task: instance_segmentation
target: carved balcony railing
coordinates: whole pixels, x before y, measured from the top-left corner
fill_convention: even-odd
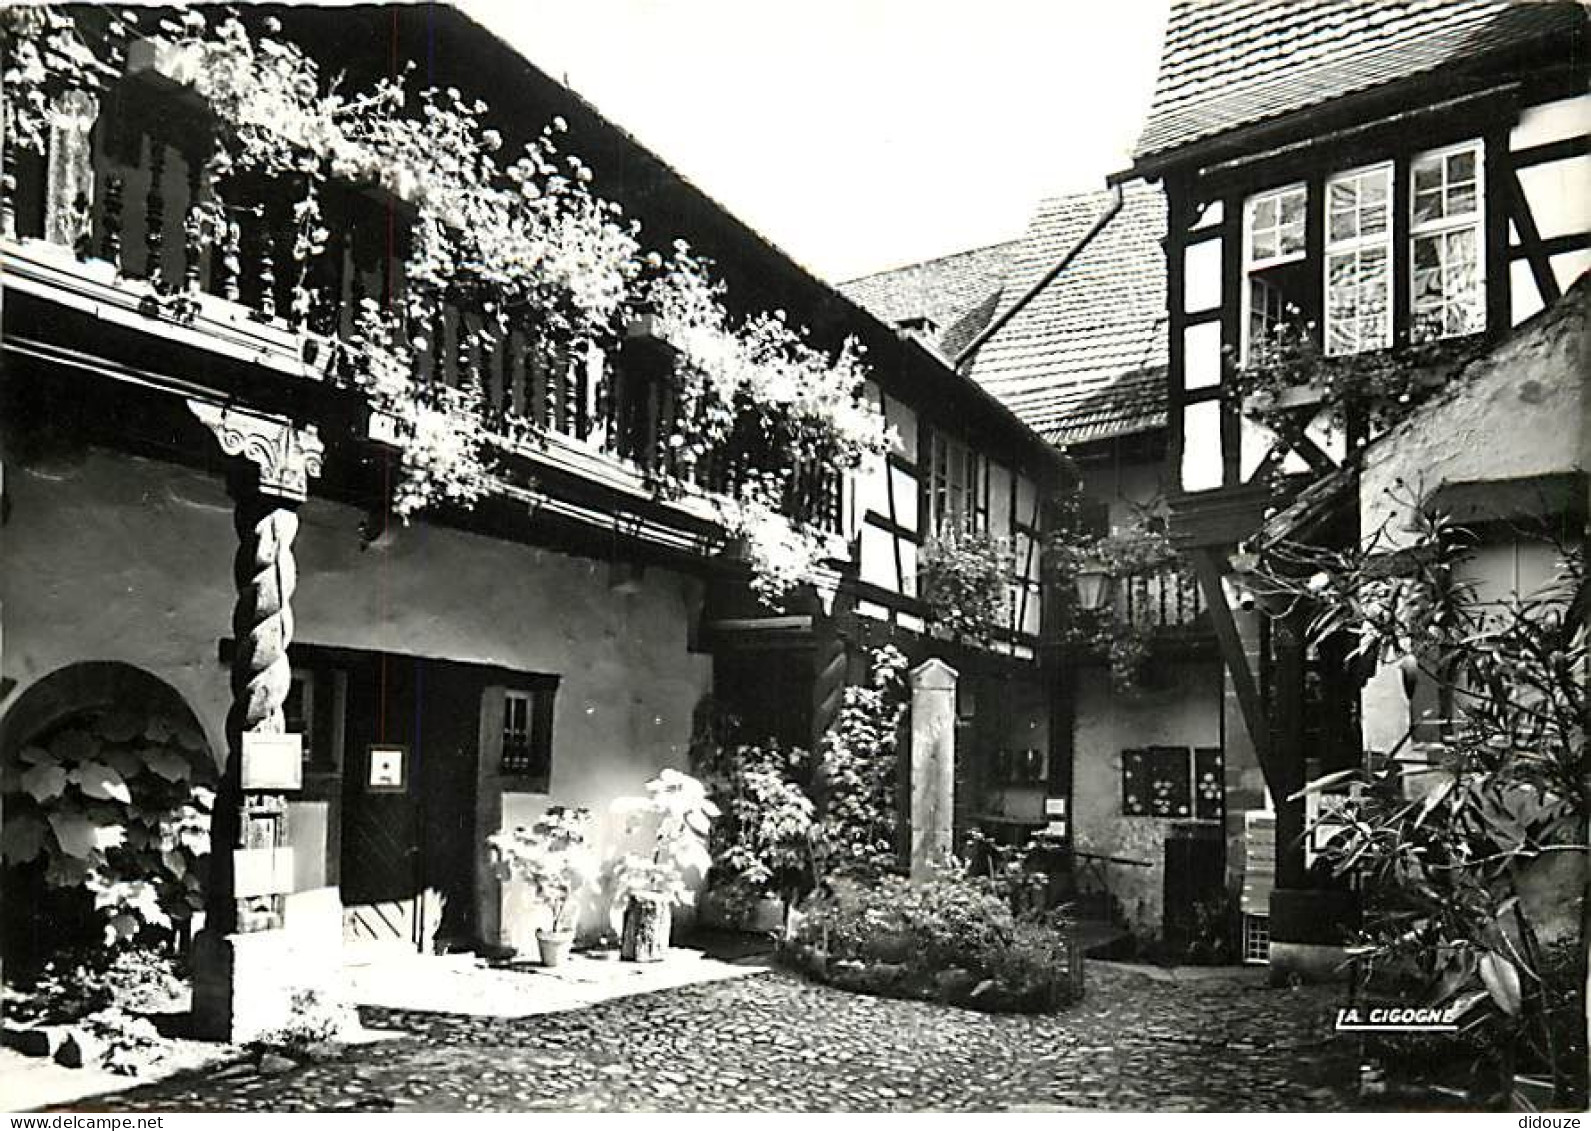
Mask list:
[[[189,93],[147,73],[127,78],[99,97],[71,94],[56,106],[44,156],[6,146],[5,193],[0,202],[0,237],[18,249],[52,244],[54,261],[76,258],[71,270],[139,296],[136,306],[146,316],[188,321],[200,329],[249,328],[293,344],[311,362],[325,339],[350,337],[356,314],[368,298],[401,310],[411,211],[401,199],[377,185],[323,184],[318,198],[329,238],[320,254],[299,256],[293,206],[305,193],[292,177],[231,176],[215,184],[207,173],[212,124],[203,105]],[[748,476],[770,470],[777,453],[753,428],[739,428],[717,449],[689,461],[673,437],[692,430],[677,408],[671,368],[649,360],[555,349],[539,331],[537,310],[519,310],[503,321],[488,316],[486,297],[447,300],[432,326],[405,328],[418,349],[414,378],[470,392],[489,431],[505,436],[540,433],[563,448],[584,449],[643,482],[666,480],[732,496]],[[783,501],[787,516],[831,530],[841,528],[841,474],[822,464],[792,469]]]
[[[1119,623],[1128,623],[1151,629],[1184,632],[1196,627],[1206,609],[1204,595],[1192,571],[1175,565],[1126,575],[1115,579],[1109,615]]]

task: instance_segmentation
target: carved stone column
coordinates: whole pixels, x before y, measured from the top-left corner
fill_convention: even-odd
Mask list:
[[[335,962],[308,960],[283,928],[293,872],[287,794],[299,786],[300,737],[286,734],[283,707],[292,682],[288,648],[293,636],[292,598],[297,582],[292,546],[298,527],[297,507],[306,499],[309,479],[320,472],[323,447],[314,429],[248,411],[192,401],[189,408],[214,433],[224,453],[238,458],[232,481],[235,529],[232,702],[227,724],[228,754],[212,822],[212,864],[206,930],[195,943],[195,1022],[204,1034],[238,1043],[282,1024],[295,995],[311,989],[323,995],[336,975]]]

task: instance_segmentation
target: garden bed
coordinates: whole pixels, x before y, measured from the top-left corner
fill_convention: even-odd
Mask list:
[[[1063,918],[1015,917],[1006,902],[986,885],[952,874],[914,882],[890,874],[865,880],[836,880],[831,891],[811,901],[781,948],[782,960],[815,980],[845,990],[878,996],[935,1001],[992,1013],[1038,1013],[1055,1011],[1078,1001],[1083,995],[1083,965],[1069,925]]]

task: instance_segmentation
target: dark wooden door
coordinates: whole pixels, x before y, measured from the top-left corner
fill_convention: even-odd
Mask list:
[[[423,831],[419,783],[424,752],[417,724],[418,660],[373,654],[350,673],[347,703],[345,771],[342,818],[341,878],[345,941],[352,943],[395,943],[419,948],[424,940]]]
[[[1200,906],[1205,904],[1207,917],[1218,906],[1224,891],[1225,845],[1222,826],[1212,822],[1175,822],[1170,826],[1165,844],[1163,927],[1166,942],[1175,951],[1182,951],[1201,937]]]

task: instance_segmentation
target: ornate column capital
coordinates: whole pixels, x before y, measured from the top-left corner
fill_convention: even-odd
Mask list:
[[[290,420],[239,408],[189,399],[189,409],[216,437],[224,453],[230,456],[242,456],[255,465],[259,493],[290,502],[303,502],[307,496],[309,479],[320,475],[325,447],[313,425],[299,428]]]

